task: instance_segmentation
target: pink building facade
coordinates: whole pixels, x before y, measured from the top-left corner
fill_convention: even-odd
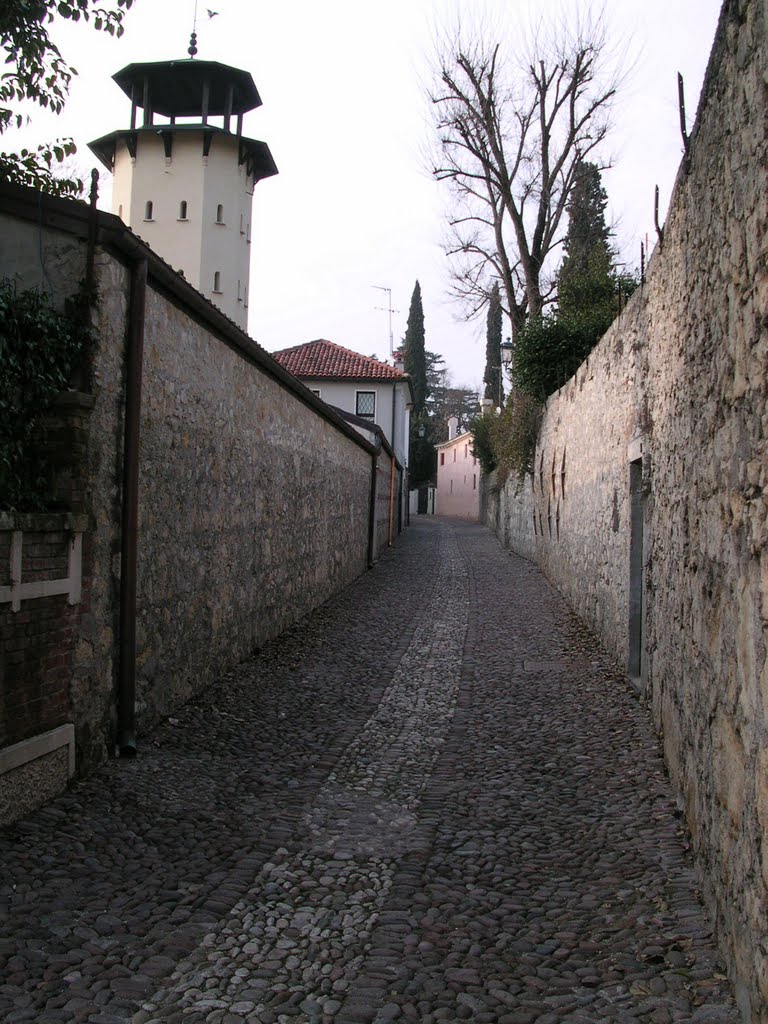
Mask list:
[[[456,422],[452,418],[449,422],[449,440],[436,446],[437,458],[437,478],[436,515],[459,518],[475,521],[479,521],[479,485],[480,467],[472,453],[473,438],[470,432],[455,436]]]

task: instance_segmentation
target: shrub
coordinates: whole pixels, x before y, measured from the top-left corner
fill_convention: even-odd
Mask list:
[[[491,414],[475,418],[470,427],[473,433],[473,454],[479,461],[482,471],[487,474],[497,470],[497,482],[502,485],[512,473],[520,477],[532,472],[541,414],[541,405],[530,396],[520,391],[514,391],[509,396],[505,405],[498,416]]]
[[[520,391],[512,391],[500,416],[494,420],[493,435],[493,446],[497,461],[497,481],[501,485],[513,474],[519,478],[533,471],[535,452],[541,418],[541,404],[529,395]]]
[[[515,345],[513,368],[513,380],[516,387],[541,402],[564,384],[575,372],[610,325],[614,314],[612,308],[598,307],[592,311],[568,316],[546,316],[529,320],[518,334]]]

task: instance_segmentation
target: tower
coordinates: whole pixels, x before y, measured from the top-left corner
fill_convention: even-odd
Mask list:
[[[242,135],[243,115],[262,103],[250,73],[218,62],[185,59],[167,62],[130,64],[112,77],[131,100],[130,128],[109,134],[88,144],[93,152],[114,175],[112,210],[159,254],[242,328],[247,327],[252,198],[255,183],[278,172],[267,144]]]

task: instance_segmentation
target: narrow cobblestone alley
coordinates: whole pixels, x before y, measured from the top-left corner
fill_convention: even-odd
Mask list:
[[[697,879],[647,715],[623,679],[587,638],[556,593],[532,565],[503,550],[480,525],[418,520],[379,564],[336,599],[272,643],[143,741],[137,759],[113,762],[27,820],[1,832],[0,1019],[7,1022],[338,1024],[471,1021],[492,1024],[622,1021],[724,1023],[738,1021],[697,890]]]

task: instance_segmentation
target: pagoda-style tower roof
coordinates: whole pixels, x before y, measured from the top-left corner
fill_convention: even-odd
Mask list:
[[[172,118],[198,115],[227,117],[242,114],[261,105],[261,99],[250,72],[217,62],[192,59],[183,59],[174,61],[130,64],[113,75],[113,79],[135,105],[144,109],[144,124],[149,116],[156,113]]]
[[[137,141],[142,134],[151,133],[162,136],[167,158],[171,156],[174,138],[191,131],[203,132],[203,154],[206,155],[215,136],[227,135],[236,138],[239,144],[239,162],[247,165],[248,172],[257,180],[277,174],[277,169],[267,143],[242,136],[243,114],[261,105],[261,99],[250,72],[217,62],[192,59],[180,59],[172,61],[129,64],[112,77],[131,101],[130,128],[112,132],[90,143],[89,147],[108,169],[113,170],[117,142],[124,141],[133,157],[136,153]],[[236,119],[235,131],[230,130],[233,115]],[[212,123],[211,118],[221,119],[219,124]],[[144,113],[137,124],[139,109]],[[184,118],[184,123],[177,123],[177,118]],[[157,123],[156,114],[164,119]]]

